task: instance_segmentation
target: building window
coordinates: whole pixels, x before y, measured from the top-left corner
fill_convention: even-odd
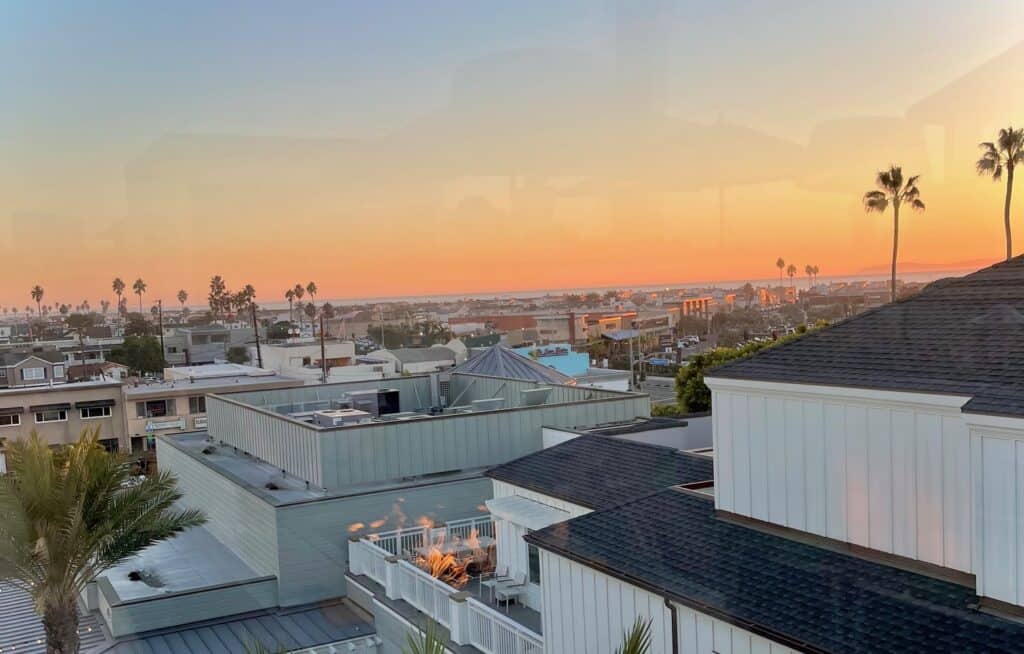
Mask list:
[[[115,438],[111,439],[100,439],[99,443],[106,451],[111,452],[119,452],[119,441]]]
[[[53,365],[53,378],[63,378],[65,373],[63,364]]]
[[[6,379],[7,377],[7,369],[5,368],[0,368],[0,379]]]
[[[60,422],[67,421],[67,411],[63,409],[58,410],[51,410],[36,412],[35,417],[35,423]]]
[[[540,559],[539,551],[537,547],[533,545],[528,545],[528,557],[529,579],[531,583],[539,585],[541,582]]]
[[[136,403],[137,413],[137,417],[142,418],[165,417],[173,412],[173,401],[167,400],[149,400],[151,401],[139,402]]]
[[[22,380],[29,381],[44,380],[46,377],[45,372],[45,368],[39,367],[32,368],[22,368]]]
[[[101,407],[86,407],[80,409],[80,416],[82,420],[110,417],[112,413],[110,406],[103,406]]]
[[[205,396],[193,396],[189,398],[189,410],[190,414],[197,414],[206,413],[206,407]]]
[[[0,427],[17,426],[21,424],[20,415],[16,414],[11,415],[0,415]]]

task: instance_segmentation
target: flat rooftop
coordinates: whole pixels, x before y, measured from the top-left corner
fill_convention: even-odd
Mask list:
[[[235,584],[258,579],[262,577],[246,565],[243,561],[217,540],[202,526],[182,532],[173,538],[153,545],[134,556],[121,562],[100,577],[108,582],[122,602],[154,598],[170,594],[193,591],[216,586]],[[129,576],[134,572],[140,574],[140,579],[134,580]]]
[[[263,375],[215,376],[196,378],[176,379],[159,382],[133,384],[125,386],[125,395],[128,399],[135,397],[173,391],[194,390],[198,395],[213,391],[224,393],[232,393],[235,389],[242,390],[252,390],[271,384],[293,382],[298,386],[302,381],[274,373]]]
[[[306,484],[304,480],[289,474],[283,474],[281,470],[270,463],[236,449],[228,444],[211,442],[208,432],[190,432],[160,436],[162,440],[245,489],[273,506],[279,506],[358,495],[414,485],[418,483],[416,478],[403,479],[353,485],[330,491]],[[484,468],[480,469],[428,475],[431,482],[453,481],[483,476]]]

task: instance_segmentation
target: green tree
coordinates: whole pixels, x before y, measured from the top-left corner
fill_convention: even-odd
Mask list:
[[[1010,214],[1015,168],[1017,164],[1024,163],[1024,129],[1015,129],[1010,126],[999,131],[995,142],[984,142],[979,145],[983,152],[976,164],[976,170],[979,175],[987,175],[997,182],[1002,179],[1004,168],[1006,173],[1006,184],[1004,202],[1004,224],[1006,252],[1005,257],[1008,261],[1012,256],[1012,242]]]
[[[142,336],[150,334],[151,330],[151,324],[147,318],[142,314],[133,312],[126,315],[125,320],[124,332],[125,336]]]
[[[77,598],[98,575],[145,548],[205,522],[202,512],[174,508],[181,496],[174,477],[165,471],[141,478],[132,478],[132,463],[124,457],[108,452],[98,442],[98,431],[84,433],[76,443],[54,450],[34,432],[28,439],[15,441],[7,446],[8,474],[0,478],[0,576],[31,595],[44,624],[48,654],[76,654],[79,650]]]
[[[93,313],[74,313],[67,317],[66,324],[69,328],[77,330],[81,332],[97,324],[98,320],[98,316]]]
[[[892,250],[890,298],[893,303],[897,300],[896,277],[899,237],[899,222],[900,208],[905,205],[919,211],[925,209],[925,205],[921,199],[917,183],[919,176],[910,176],[905,182],[901,167],[893,165],[887,170],[879,171],[876,176],[877,189],[866,192],[863,197],[864,211],[884,213],[891,204],[893,211],[893,246]]]
[[[42,311],[41,302],[44,296],[44,289],[39,285],[34,285],[30,291],[30,295],[32,299],[36,302],[37,306],[37,313],[40,317],[42,315]]]
[[[415,636],[410,632],[407,636],[407,646],[402,650],[404,654],[444,654],[446,651],[445,643],[437,625],[433,620],[427,619],[423,632],[418,630]]]
[[[147,288],[147,284],[139,277],[133,284],[132,288],[134,293],[138,295],[139,299],[139,313],[142,313],[143,309],[142,304],[142,295],[146,292]]]
[[[232,300],[225,281],[220,275],[216,275],[211,278],[209,285],[208,302],[211,312],[215,318],[219,318],[224,313],[230,310]]]
[[[616,654],[645,654],[650,651],[651,645],[651,621],[638,616],[630,630],[624,632],[622,644],[616,650]]]
[[[124,365],[136,373],[150,373],[162,371],[165,366],[165,361],[158,341],[155,337],[147,335],[126,335],[122,345],[111,352],[110,360]]]
[[[226,357],[228,362],[236,364],[245,364],[249,362],[250,358],[247,348],[243,346],[233,346],[228,348]]]

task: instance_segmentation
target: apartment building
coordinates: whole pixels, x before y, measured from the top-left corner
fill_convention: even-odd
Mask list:
[[[0,389],[0,471],[6,470],[3,448],[6,442],[27,438],[34,430],[50,445],[61,445],[73,442],[86,430],[99,430],[100,441],[109,449],[127,451],[128,443],[126,436],[120,381],[86,381],[67,383],[20,384]],[[42,359],[28,358],[7,371],[16,370],[20,378],[21,371],[43,366]],[[51,374],[54,367],[62,364],[51,363],[47,374]]]
[[[156,434],[167,434],[206,429],[207,417],[206,396],[211,393],[230,393],[245,390],[269,390],[302,386],[302,380],[284,376],[272,371],[239,364],[222,363],[164,369],[163,381],[146,382],[142,381],[124,386],[125,430],[130,439],[131,451],[137,452],[154,448]]]

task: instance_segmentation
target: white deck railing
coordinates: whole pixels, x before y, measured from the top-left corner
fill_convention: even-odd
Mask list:
[[[405,601],[449,630],[453,641],[462,645],[471,645],[485,654],[543,654],[544,648],[541,636],[494,609],[439,580],[407,560],[417,549],[433,543],[448,542],[454,537],[465,539],[475,530],[479,536],[493,536],[495,527],[488,516],[451,522],[441,527],[417,527],[366,536],[349,542],[349,565],[353,573],[367,576],[383,587],[388,598]]]
[[[464,633],[467,637],[467,643],[475,647],[485,654],[542,654],[544,650],[542,637],[502,614],[474,599],[470,598],[466,600],[467,610],[462,616],[468,621]]]
[[[494,537],[494,525],[493,520],[490,515],[451,521],[441,526],[417,526],[372,534],[365,537],[392,555],[407,558],[419,548],[428,546],[433,543],[451,542],[454,537],[464,541],[475,531],[477,536]]]

